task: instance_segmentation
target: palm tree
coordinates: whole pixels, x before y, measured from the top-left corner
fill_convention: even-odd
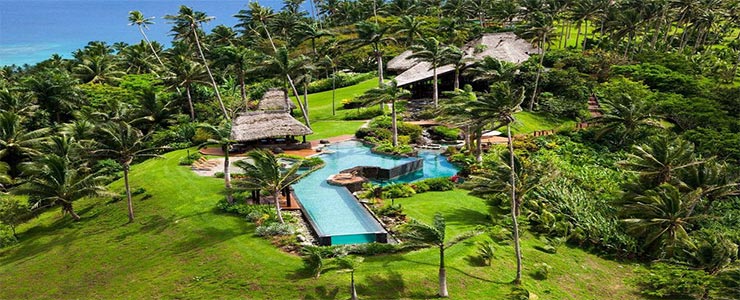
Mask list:
[[[396,41],[391,37],[385,36],[390,27],[381,26],[375,23],[362,21],[355,25],[357,37],[349,41],[355,49],[363,46],[370,45],[372,48],[378,66],[379,86],[383,85],[383,66],[382,53],[383,55],[382,47],[392,41]]]
[[[151,132],[157,129],[165,128],[174,123],[173,116],[173,101],[170,100],[164,97],[160,97],[160,94],[154,88],[150,87],[142,90],[141,95],[138,100],[139,105],[135,110],[135,117],[146,120],[150,125],[146,133]]]
[[[471,67],[465,70],[466,74],[473,77],[473,81],[483,81],[491,84],[500,81],[508,81],[512,80],[519,69],[519,65],[505,61],[499,60],[490,56],[486,56],[482,60],[478,61]]]
[[[600,137],[608,133],[615,132],[620,135],[617,141],[618,145],[622,145],[626,140],[635,138],[642,130],[650,128],[658,128],[662,127],[655,117],[652,113],[652,107],[643,101],[639,100],[634,100],[628,95],[618,95],[612,99],[605,99],[600,102],[603,110],[603,114],[592,119],[600,128],[596,137]]]
[[[170,70],[171,74],[166,79],[170,84],[170,85],[175,87],[180,86],[185,88],[191,120],[195,121],[195,114],[191,92],[193,84],[200,83],[207,83],[207,76],[205,68],[201,64],[192,61],[183,56],[178,55],[169,60]]]
[[[162,68],[165,69],[167,68],[159,56],[153,45],[148,38],[144,30],[144,29],[148,29],[148,25],[155,23],[152,21],[154,17],[145,18],[141,12],[136,10],[129,12],[129,16],[130,26],[136,25],[152,52]]]
[[[626,159],[618,163],[623,168],[638,175],[642,183],[649,187],[655,187],[667,183],[678,185],[683,184],[679,176],[682,169],[692,167],[703,163],[703,160],[697,160],[694,155],[694,144],[681,138],[664,136],[656,139],[648,144],[637,146],[633,146],[633,153],[629,153]]]
[[[682,245],[691,243],[686,229],[698,216],[690,216],[686,214],[695,202],[699,201],[701,190],[692,191],[685,194],[680,192],[677,188],[669,184],[664,184],[656,188],[645,191],[641,194],[635,195],[628,195],[619,203],[621,220],[626,224],[628,232],[642,239],[644,248],[649,249],[658,245],[666,251],[666,255],[669,259],[675,254],[675,250]]]
[[[44,128],[28,131],[23,125],[23,119],[18,115],[12,112],[0,112],[0,158],[9,163],[11,168],[10,175],[17,175],[16,168],[18,163],[25,161],[42,153],[37,149],[51,131],[51,128]]]
[[[167,15],[163,18],[170,20],[174,24],[172,30],[176,39],[180,40],[187,39],[192,36],[203,64],[207,72],[214,90],[221,109],[226,119],[229,120],[230,118],[223,101],[212,73],[208,65],[208,62],[204,54],[199,37],[201,31],[199,27],[203,23],[211,21],[213,17],[207,16],[204,12],[194,11],[189,7],[181,5],[178,15]]]
[[[62,157],[53,154],[42,156],[39,160],[32,163],[25,164],[22,168],[24,173],[29,176],[29,180],[12,191],[14,193],[28,195],[35,201],[34,208],[39,208],[59,205],[64,213],[69,213],[73,220],[77,221],[81,218],[75,211],[73,205],[74,201],[87,197],[104,195],[106,191],[105,187],[103,183],[103,178],[94,174],[85,174],[79,171],[77,167],[68,160]]]
[[[34,95],[40,108],[54,115],[53,120],[57,123],[63,123],[71,116],[72,112],[77,110],[82,103],[79,90],[76,86],[79,82],[70,76],[67,72],[59,69],[52,70],[43,70],[23,79],[23,88]]]
[[[124,68],[126,73],[141,74],[153,72],[156,67],[154,64],[152,56],[145,42],[143,39],[140,43],[131,45],[126,47],[119,52],[118,55],[119,62],[122,68]],[[160,75],[155,73],[158,78]]]
[[[720,162],[714,158],[710,158],[700,164],[696,164],[688,168],[684,168],[679,176],[683,185],[682,188],[688,187],[689,190],[695,190],[700,189],[702,192],[701,198],[705,202],[703,211],[706,213],[712,209],[715,202],[730,197],[740,195],[740,176],[730,171],[728,164]],[[688,213],[692,214],[695,207],[692,207]]]
[[[431,226],[414,220],[404,225],[401,234],[402,238],[411,242],[438,247],[440,260],[439,263],[439,291],[438,295],[441,297],[448,297],[446,271],[444,259],[444,252],[446,247],[445,242],[446,223],[444,218],[440,213],[436,213],[433,222]]]
[[[221,149],[224,154],[224,183],[227,195],[227,200],[229,204],[233,204],[233,198],[231,190],[232,189],[230,171],[230,165],[229,152],[232,144],[237,142],[231,139],[231,122],[226,122],[219,126],[204,123],[197,127],[207,133],[209,137],[206,142],[198,148],[202,148],[210,144],[216,144],[221,147]]]
[[[515,244],[515,250],[517,258],[517,273],[514,283],[521,284],[522,263],[519,239],[519,230],[517,217],[520,211],[521,200],[526,193],[529,182],[524,180],[524,176],[519,176],[519,181],[517,181],[517,168],[516,159],[513,147],[513,141],[511,133],[511,124],[515,121],[514,114],[520,107],[524,100],[524,90],[513,91],[508,83],[498,83],[491,86],[491,93],[482,95],[479,99],[471,103],[472,107],[471,112],[474,116],[483,117],[496,115],[495,120],[499,123],[497,127],[507,126],[507,137],[509,152],[509,188],[511,195],[511,211]],[[520,192],[519,198],[517,198],[517,182],[519,182]],[[519,172],[524,172],[521,167],[520,165]]]
[[[0,111],[5,112],[10,112],[23,117],[31,117],[39,106],[35,104],[32,93],[26,92],[19,90],[0,89]]]
[[[268,74],[275,74],[276,78],[284,78],[284,86],[287,90],[288,86],[292,87],[294,94],[302,112],[307,126],[310,127],[310,122],[307,109],[301,101],[293,80],[293,76],[296,74],[302,74],[301,70],[305,68],[310,63],[309,59],[304,56],[300,56],[291,60],[288,49],[284,47],[280,47],[275,54],[276,55],[268,56],[257,69]],[[286,105],[289,100],[288,97],[288,93],[286,90]]]
[[[422,39],[420,44],[412,46],[411,49],[413,52],[409,57],[409,58],[418,60],[423,62],[427,62],[430,66],[429,69],[433,71],[433,100],[435,108],[438,107],[438,84],[437,69],[445,58],[446,49],[434,36],[426,39]]]
[[[363,261],[365,259],[362,257],[357,257],[345,256],[337,259],[337,261],[339,268],[351,274],[351,282],[350,286],[351,300],[357,300],[357,294],[354,275],[356,270]]]
[[[74,69],[75,74],[80,79],[82,83],[91,83],[95,84],[102,83],[113,85],[117,84],[125,74],[125,72],[118,70],[118,66],[111,55],[98,55],[96,56],[85,56],[82,60]]]
[[[319,27],[317,22],[300,22],[298,26],[299,32],[298,30],[297,34],[300,38],[301,42],[308,40],[310,40],[312,50],[315,60],[318,56],[316,45],[316,40],[326,36],[332,36],[333,34],[331,31],[322,29]]]
[[[406,46],[414,45],[414,39],[418,38],[422,38],[423,28],[428,22],[419,19],[413,16],[407,15],[403,15],[399,20],[398,24],[395,28],[396,34],[403,35]]]
[[[245,82],[248,71],[254,67],[257,63],[258,55],[255,51],[243,46],[226,46],[217,50],[220,57],[220,63],[232,69],[236,74],[239,81],[240,93],[242,101],[246,104],[247,100],[246,86]]]
[[[551,17],[542,17],[527,30],[527,35],[531,35],[531,42],[537,44],[537,48],[539,49],[539,63],[532,96],[528,105],[528,109],[532,111],[538,92],[538,88],[541,77],[541,74],[544,67],[543,64],[546,50],[545,48],[550,42],[549,38],[554,32],[553,21]]]
[[[259,34],[258,28],[263,29],[272,47],[276,57],[282,58],[285,57],[282,61],[287,62],[289,61],[287,48],[283,47],[285,52],[284,54],[278,49],[273,40],[267,25],[268,21],[274,17],[272,9],[260,6],[257,2],[250,2],[248,5],[250,9],[241,11],[235,16],[241,21],[235,26],[244,28],[246,32],[255,32]],[[283,74],[292,90],[297,103],[301,110],[307,127],[312,128],[308,117],[308,113],[299,98],[299,94],[292,79],[290,71]],[[289,66],[289,64],[285,63],[285,67]]]
[[[443,52],[442,58],[441,65],[452,65],[454,68],[454,89],[456,90],[460,88],[460,74],[462,69],[468,65],[473,61],[473,57],[467,55],[464,51],[459,48],[455,46],[448,46],[443,49],[444,53]]]
[[[134,213],[129,178],[130,166],[135,159],[146,157],[159,157],[153,152],[161,148],[150,148],[146,142],[147,137],[138,129],[134,127],[129,123],[122,120],[117,122],[106,123],[99,128],[102,139],[98,141],[99,148],[92,152],[113,157],[117,159],[118,163],[122,165],[127,201],[129,223],[134,222]]]
[[[284,224],[279,201],[279,193],[283,190],[299,180],[309,173],[297,174],[300,164],[295,164],[286,170],[282,168],[275,155],[268,151],[260,149],[251,151],[247,154],[248,160],[242,160],[234,163],[236,166],[244,170],[245,179],[239,182],[242,187],[253,190],[260,189],[264,189],[270,192],[273,196],[277,215],[280,222]]]
[[[397,100],[411,96],[411,92],[397,86],[397,82],[394,80],[387,84],[382,84],[381,87],[375,88],[368,91],[359,98],[366,101],[370,104],[383,103],[391,102],[392,136],[392,144],[395,148],[398,144],[397,119],[395,104]]]

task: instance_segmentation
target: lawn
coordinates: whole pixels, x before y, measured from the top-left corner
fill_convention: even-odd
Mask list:
[[[114,299],[169,298],[188,299],[219,298],[292,299],[345,299],[349,297],[347,290],[348,274],[330,270],[319,279],[310,278],[303,272],[300,258],[280,251],[266,240],[253,236],[254,227],[241,218],[219,213],[214,207],[221,195],[222,183],[219,179],[200,177],[176,163],[187,153],[183,150],[166,154],[163,159],[153,159],[132,167],[131,186],[147,191],[134,199],[137,218],[133,224],[126,224],[125,201],[112,202],[107,199],[88,199],[75,203],[82,218],[80,222],[71,222],[56,209],[47,211],[19,229],[21,244],[0,250],[0,299]],[[630,288],[623,286],[623,279],[631,274],[632,267],[597,257],[580,250],[562,247],[556,256],[539,252],[532,247],[542,243],[530,237],[524,241],[525,286],[543,299],[596,299],[608,294],[613,299],[636,299]],[[436,291],[437,250],[425,249],[408,253],[371,257],[356,271],[360,298],[433,298]],[[451,247],[446,253],[451,298],[466,299],[479,298],[500,299],[510,291],[513,274],[513,255],[510,245],[497,245],[497,256],[492,267],[477,265],[472,257],[476,251],[475,242],[486,238],[479,236]],[[410,217],[428,222],[437,210],[446,216],[450,224],[450,237],[487,223],[483,200],[465,195],[462,190],[440,193],[427,193],[400,200]],[[530,275],[534,262],[546,262],[554,267],[551,279],[536,282]],[[110,185],[113,191],[122,192],[122,183],[118,181]]]
[[[571,120],[554,118],[550,117],[543,113],[530,112],[526,111],[522,111],[515,114],[516,122],[513,124],[512,129],[513,133],[518,134],[526,134],[541,130],[546,130],[562,128],[566,128],[571,129],[575,128],[575,121]]]

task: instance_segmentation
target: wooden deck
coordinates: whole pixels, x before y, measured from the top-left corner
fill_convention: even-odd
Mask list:
[[[295,155],[303,157],[307,157],[319,153],[314,149],[321,145],[319,140],[312,140],[310,141],[312,149],[290,150],[285,150],[284,153],[286,154]],[[204,148],[199,150],[200,153],[204,155],[217,156],[223,156],[224,154],[220,147],[210,147],[208,148]],[[331,142],[329,143],[334,143],[349,140],[354,138],[354,135],[340,135],[342,136],[331,137],[333,138],[321,139]],[[230,157],[244,157],[247,153],[230,153]]]

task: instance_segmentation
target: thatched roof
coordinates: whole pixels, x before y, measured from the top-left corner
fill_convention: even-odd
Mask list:
[[[292,117],[289,113],[282,111],[252,111],[241,114],[233,121],[231,133],[231,139],[242,142],[247,141],[252,141],[266,138],[275,137],[309,135],[313,133],[313,131],[297,120]]]
[[[415,59],[408,59],[412,52],[411,50],[406,50],[397,56],[387,62],[386,69],[393,72],[402,72],[408,70],[418,63]]]
[[[275,88],[271,88],[263,96],[258,105],[257,109],[263,111],[287,111],[286,107],[286,95],[284,90]],[[290,106],[290,109],[294,109],[296,105],[289,100],[287,102]]]
[[[540,52],[528,42],[520,38],[513,33],[509,32],[497,33],[485,34],[479,39],[467,44],[463,49],[467,55],[473,57],[473,61],[468,64],[472,64],[476,61],[482,60],[485,57],[490,56],[500,60],[515,63],[520,63],[528,59],[530,53],[536,53]],[[399,87],[419,81],[428,79],[433,77],[433,72],[430,67],[430,64],[425,62],[419,62],[408,59],[412,51],[406,51],[388,62],[389,70],[393,61],[393,68],[400,70],[405,68],[404,72],[398,75],[395,79]],[[436,68],[439,75],[455,70],[451,65],[447,65]],[[475,53],[476,48],[483,48],[483,52]],[[408,68],[409,62],[413,62],[412,66]]]

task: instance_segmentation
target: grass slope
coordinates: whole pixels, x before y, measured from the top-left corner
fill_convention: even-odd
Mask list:
[[[335,100],[335,115],[332,114],[332,92],[331,90],[308,95],[309,111],[309,116],[314,134],[306,137],[312,140],[326,138],[341,135],[354,134],[364,121],[344,121],[345,115],[352,110],[342,108],[342,99],[350,99],[362,95],[364,92],[377,86],[377,79],[371,79],[352,86],[336,89]],[[294,102],[296,98],[291,97]]]
[[[131,181],[134,188],[143,187],[151,197],[137,196],[135,200],[136,222],[126,225],[125,201],[106,203],[107,199],[86,199],[75,204],[83,220],[74,223],[56,210],[48,211],[19,229],[21,244],[0,250],[0,299],[108,299],[175,298],[182,299],[223,298],[290,299],[347,299],[348,274],[329,271],[317,280],[304,275],[300,258],[280,251],[263,239],[253,236],[254,226],[237,217],[220,214],[214,207],[220,196],[222,181],[214,178],[199,177],[185,167],[177,166],[179,158],[186,154],[183,150],[166,154],[163,159],[153,159],[133,167]],[[524,243],[525,274],[530,274],[532,263],[543,261],[554,267],[550,280],[536,281],[526,275],[524,286],[544,299],[598,299],[607,294],[612,299],[637,299],[631,290],[622,285],[622,279],[630,275],[631,268],[586,253],[580,250],[564,247],[555,255],[542,253],[531,248],[541,242],[528,238]],[[369,257],[356,273],[360,298],[433,298],[436,292],[437,250],[425,249],[404,254]],[[513,252],[508,245],[497,245],[497,256],[492,267],[472,265],[470,256],[476,253],[475,241],[486,237],[480,236],[451,247],[447,252],[449,285],[452,298],[465,299],[481,298],[500,299],[511,291],[509,282],[513,277]],[[427,193],[400,200],[411,217],[428,222],[436,210],[448,217],[450,237],[487,223],[483,201],[458,191],[440,193]],[[122,182],[111,184],[114,191],[122,191]]]

